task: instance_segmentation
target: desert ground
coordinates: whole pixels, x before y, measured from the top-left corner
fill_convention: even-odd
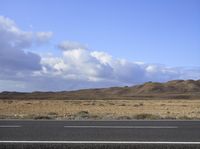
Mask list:
[[[88,89],[73,91],[47,92],[33,92],[29,93],[17,92],[11,92],[5,91],[0,93],[0,118],[13,119],[73,119],[106,119],[110,120],[121,119],[200,119],[200,80],[174,80],[164,83],[148,82],[141,85],[120,87],[115,87],[95,89]]]
[[[157,99],[155,100],[0,100],[0,118],[3,119],[65,119],[70,120],[93,119],[103,119],[107,120],[124,119],[200,119],[200,99],[187,100],[181,99],[177,100],[173,99],[167,100],[161,100]]]

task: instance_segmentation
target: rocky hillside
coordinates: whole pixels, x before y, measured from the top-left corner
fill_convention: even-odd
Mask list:
[[[30,93],[8,92],[4,92],[0,93],[0,99],[22,99],[26,100],[35,99],[39,99],[43,100],[45,99],[74,100],[82,100],[91,99],[95,100],[102,99],[152,99],[200,99],[200,80],[175,80],[164,83],[150,82],[148,82],[141,85],[140,85],[129,87],[113,87],[109,88],[93,89],[89,89],[73,91],[53,92],[34,92]]]

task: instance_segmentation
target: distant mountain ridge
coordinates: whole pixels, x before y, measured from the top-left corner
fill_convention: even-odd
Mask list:
[[[139,85],[128,87],[129,86],[121,87],[102,88],[98,89],[86,89],[74,91],[51,92],[34,92],[30,93],[10,92],[4,92],[0,93],[0,99],[23,99],[25,100],[38,99],[42,100],[47,99],[54,100],[52,99],[65,100],[85,100],[90,99],[88,100],[94,99],[92,100],[105,99],[153,99],[158,98],[169,99],[173,98],[178,99],[191,99],[196,98],[200,99],[200,80],[172,80],[174,81],[169,81],[165,83],[152,82],[148,82],[141,85]]]

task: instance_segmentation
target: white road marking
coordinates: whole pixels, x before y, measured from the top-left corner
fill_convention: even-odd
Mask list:
[[[117,129],[176,129],[179,127],[175,126],[86,126],[80,125],[82,126],[64,126],[64,128],[102,128]]]
[[[0,128],[18,128],[22,126],[16,125],[0,125]]]
[[[21,144],[19,143],[32,144],[188,144],[188,145],[192,144],[196,145],[200,145],[200,142],[171,142],[165,141],[167,142],[163,141],[0,141],[0,143],[14,143]]]

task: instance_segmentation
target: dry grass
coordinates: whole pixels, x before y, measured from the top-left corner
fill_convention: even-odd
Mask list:
[[[200,119],[200,100],[161,100],[155,99],[157,100],[84,100],[86,101],[80,100],[27,100],[29,101],[23,100],[0,100],[0,114],[1,118],[12,118],[43,119],[47,119],[51,118],[56,119],[135,119],[158,119],[162,118],[179,119]]]

